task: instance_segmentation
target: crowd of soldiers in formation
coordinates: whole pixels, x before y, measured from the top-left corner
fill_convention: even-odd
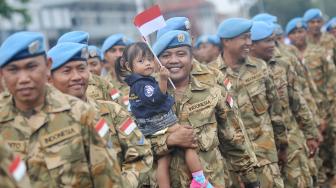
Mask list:
[[[143,132],[133,113],[135,103],[153,95],[158,88],[162,90],[162,82],[159,88],[147,85],[139,90],[141,96],[130,94],[130,86],[125,80],[135,69],[127,59],[142,59],[136,63],[147,62],[147,53],[138,58],[134,45],[142,46],[122,34],[114,34],[107,38],[100,48],[89,45],[89,33],[82,31],[72,31],[62,35],[55,46],[48,50],[44,47],[45,39],[41,33],[26,31],[14,33],[3,42],[0,48],[0,74],[1,78],[0,117],[0,187],[143,187],[230,187],[263,188],[284,187],[295,188],[318,187],[336,187],[336,108],[336,17],[325,22],[322,12],[315,8],[306,11],[304,15],[290,20],[284,30],[277,22],[277,17],[267,13],[258,14],[251,19],[231,18],[225,20],[219,25],[216,35],[202,35],[195,39],[190,35],[192,28],[187,17],[176,17],[166,20],[167,26],[158,31],[153,50],[166,72],[156,63],[154,67],[153,81],[168,76],[172,83],[166,82],[163,95],[173,96],[172,112],[176,115],[178,124],[172,129],[164,129],[149,135]],[[192,149],[201,165],[201,180],[191,168],[186,149]],[[168,184],[162,184],[159,174],[164,171],[157,162],[168,155],[169,159],[167,170]]]

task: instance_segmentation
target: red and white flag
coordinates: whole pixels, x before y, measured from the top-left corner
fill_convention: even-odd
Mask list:
[[[114,100],[115,100],[120,97],[120,94],[118,90],[117,89],[113,89],[110,91],[110,95],[113,101]]]
[[[231,108],[233,107],[233,102],[234,102],[232,97],[229,95],[228,95],[226,99],[226,101]]]
[[[24,176],[26,172],[26,166],[24,162],[23,162],[19,156],[16,156],[13,161],[12,161],[8,167],[8,170],[9,172],[13,177],[16,181],[20,181]]]
[[[231,90],[230,89],[232,85],[229,79],[227,77],[224,81],[224,84],[227,90]]]
[[[95,126],[95,129],[99,135],[100,137],[104,137],[108,131],[109,129],[109,127],[106,121],[102,118],[102,120],[101,118]]]
[[[128,135],[136,128],[136,124],[134,122],[131,118],[129,118],[121,125],[120,130],[122,131],[127,135]]]
[[[134,24],[138,29],[142,35],[143,36],[145,37],[154,32],[166,26],[165,20],[164,19],[161,13],[160,9],[158,5],[155,5],[137,15],[136,16],[134,20]]]

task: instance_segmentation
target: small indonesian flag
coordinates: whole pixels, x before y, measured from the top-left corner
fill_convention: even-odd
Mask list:
[[[165,20],[164,19],[161,13],[160,9],[158,5],[155,5],[137,15],[136,16],[134,20],[134,24],[138,29],[142,35],[143,36],[145,37],[154,32],[166,26]]]
[[[113,89],[110,91],[110,95],[113,101],[114,100],[115,100],[120,97],[120,94],[118,90],[117,89]]]
[[[226,99],[226,101],[231,108],[233,107],[233,99],[229,94]]]
[[[99,135],[100,137],[104,137],[108,131],[109,129],[109,127],[106,121],[102,118],[102,120],[101,118],[95,126],[95,129]]]
[[[232,85],[229,79],[227,77],[224,81],[224,84],[227,90],[231,90],[230,89]]]
[[[129,97],[127,96],[123,96],[123,97],[122,101],[125,106],[128,106],[129,104]]]
[[[16,181],[20,181],[24,176],[26,172],[26,166],[24,162],[23,162],[19,156],[16,156],[9,166],[8,165],[8,170],[9,172],[13,177]]]
[[[122,125],[120,128],[121,132],[122,131],[127,135],[128,135],[136,128],[136,124],[134,122],[131,118],[128,118]]]

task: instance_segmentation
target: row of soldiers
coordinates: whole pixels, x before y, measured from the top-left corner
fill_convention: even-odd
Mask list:
[[[3,84],[3,91],[0,98],[0,187],[157,187],[156,174],[157,160],[168,153],[172,156],[170,167],[171,187],[190,187],[191,175],[184,159],[184,148],[196,149],[208,181],[216,187],[320,187],[336,180],[335,144],[336,128],[335,122],[336,68],[336,38],[326,32],[335,32],[335,18],[328,22],[325,32],[321,32],[323,18],[320,9],[309,9],[302,18],[294,18],[287,25],[285,31],[281,30],[275,16],[265,13],[257,15],[250,20],[241,18],[230,18],[220,23],[216,36],[201,36],[193,45],[189,20],[184,17],[174,17],[166,21],[167,26],[157,32],[157,38],[152,50],[163,65],[169,70],[171,79],[176,88],[169,86],[168,93],[175,97],[173,109],[178,118],[180,126],[175,130],[144,137],[129,111],[129,86],[116,77],[115,62],[132,40],[122,34],[116,34],[107,38],[100,49],[94,46],[88,46],[89,33],[81,31],[72,31],[61,36],[54,47],[47,51],[44,45],[43,34],[25,31],[13,34],[4,41],[0,48],[0,74]],[[290,39],[291,45],[284,44],[284,35]],[[127,70],[122,68],[122,77],[127,74]]]

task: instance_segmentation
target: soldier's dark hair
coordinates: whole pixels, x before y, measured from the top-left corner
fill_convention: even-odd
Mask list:
[[[153,59],[153,55],[150,50],[146,43],[142,42],[136,42],[126,47],[123,52],[122,56],[118,58],[115,64],[115,70],[117,79],[122,83],[126,75],[130,74],[133,70],[133,62],[137,57]]]

